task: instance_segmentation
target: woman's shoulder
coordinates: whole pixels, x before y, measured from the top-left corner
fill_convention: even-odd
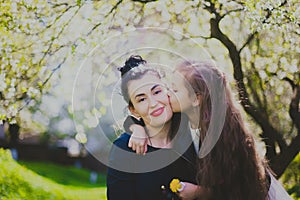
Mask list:
[[[128,146],[129,138],[130,140],[130,135],[128,133],[124,133],[122,134],[112,143],[116,146],[122,149],[131,151],[131,150]]]

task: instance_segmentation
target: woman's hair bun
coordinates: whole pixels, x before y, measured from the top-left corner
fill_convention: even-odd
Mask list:
[[[122,76],[133,68],[137,67],[141,64],[145,64],[146,62],[146,60],[142,60],[144,59],[140,56],[138,55],[133,55],[129,57],[126,61],[124,66],[117,69],[121,72],[121,76]]]

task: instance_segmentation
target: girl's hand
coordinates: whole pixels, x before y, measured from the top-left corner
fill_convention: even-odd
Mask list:
[[[197,199],[197,193],[198,185],[195,185],[191,183],[185,182],[184,181],[185,186],[183,190],[182,191],[177,193],[179,197],[183,200],[192,200]]]
[[[205,199],[209,199],[210,197],[210,191],[208,189],[202,188],[203,187],[191,183],[185,182],[184,181],[185,186],[183,190],[182,191],[177,193],[177,194],[182,200],[186,200]]]
[[[146,151],[147,153],[147,148],[148,138],[145,130],[144,127],[136,124],[134,124],[130,126],[130,130],[132,131],[132,134],[129,141],[128,146],[128,147],[132,148],[132,150],[136,151],[137,154],[141,154],[145,155]]]

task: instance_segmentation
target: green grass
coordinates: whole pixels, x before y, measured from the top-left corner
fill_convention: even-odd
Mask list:
[[[105,175],[103,174],[98,174],[97,182],[95,183],[90,183],[89,178],[90,180],[90,171],[89,171],[85,169],[79,169],[75,167],[71,166],[64,166],[55,164],[48,162],[37,162],[19,161],[20,164],[42,176],[50,179],[56,182],[57,183],[65,185],[90,188],[91,187],[105,187]]]
[[[98,180],[96,184],[89,183],[89,171],[72,167],[67,167],[55,165],[50,163],[22,162],[20,164],[13,160],[9,151],[0,149],[0,200],[33,200],[78,200],[106,200],[106,189],[103,174]]]
[[[292,197],[292,198],[296,200],[300,200],[300,153],[298,153],[298,154],[295,158],[289,165],[285,171],[282,177],[280,178],[283,183],[284,186],[288,192]]]

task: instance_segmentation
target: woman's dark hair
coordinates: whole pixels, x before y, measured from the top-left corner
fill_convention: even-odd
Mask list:
[[[130,70],[135,67],[137,67],[142,64],[143,64],[143,65],[147,63],[145,59],[144,61],[143,58],[141,56],[137,55],[132,55],[131,57],[126,60],[124,66],[117,69],[121,72],[121,77],[125,76],[123,75],[125,74]]]
[[[145,66],[147,62],[141,56],[137,55],[131,55],[125,62],[124,66],[117,69],[121,72],[121,92],[123,97],[126,102],[128,102],[128,105],[133,107],[130,97],[128,93],[128,82],[132,80],[137,80],[143,77],[146,73],[150,73],[160,78],[162,78],[161,77],[158,71],[152,68]]]

